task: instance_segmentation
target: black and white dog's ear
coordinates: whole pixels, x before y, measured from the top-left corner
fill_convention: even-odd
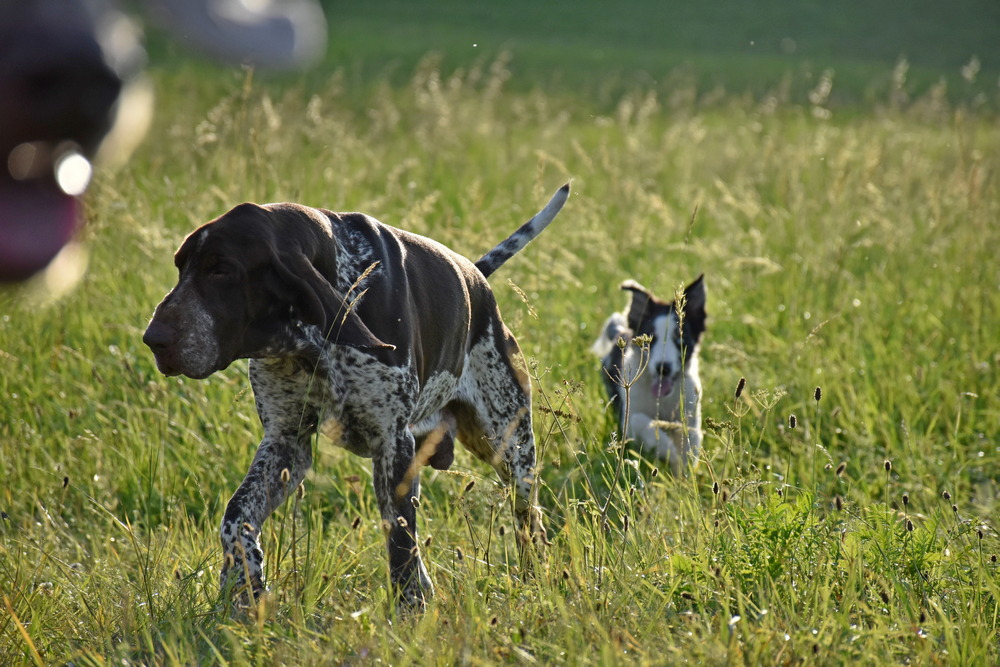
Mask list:
[[[684,320],[688,335],[697,341],[705,330],[706,312],[706,288],[704,280],[704,273],[693,282],[685,288]]]
[[[685,288],[685,295],[686,311],[699,311],[704,312],[706,304],[706,289],[704,279],[704,273],[693,282]]]
[[[631,291],[632,297],[627,316],[628,327],[633,331],[637,331],[650,305],[653,296],[645,287],[633,280],[630,279],[623,282],[620,286],[621,290]]]

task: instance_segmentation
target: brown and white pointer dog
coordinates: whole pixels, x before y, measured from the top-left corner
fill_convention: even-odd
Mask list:
[[[143,337],[163,374],[202,379],[242,358],[250,358],[249,374],[264,435],[246,477],[228,503],[221,529],[223,553],[222,591],[242,607],[265,590],[261,524],[303,480],[312,460],[311,439],[321,425],[333,423],[346,449],[373,460],[373,482],[386,535],[391,581],[403,608],[423,608],[434,589],[418,550],[416,519],[420,466],[428,464],[444,470],[452,463],[455,436],[513,487],[519,545],[546,538],[537,501],[535,445],[532,426],[530,382],[518,344],[503,322],[487,277],[552,222],[568,198],[569,184],[559,189],[544,209],[475,263],[428,238],[394,228],[361,213],[337,213],[290,203],[259,205],[244,203],[191,233],[174,256],[180,280],[157,307]]]

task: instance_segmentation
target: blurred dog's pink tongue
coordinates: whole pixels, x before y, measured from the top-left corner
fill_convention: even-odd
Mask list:
[[[661,378],[654,381],[652,388],[652,392],[655,398],[662,398],[670,394],[672,390],[672,381],[668,378]]]
[[[37,188],[30,185],[18,187],[0,183],[0,282],[24,280],[46,267],[69,240],[78,227],[78,203],[75,198],[63,193],[56,188]]]

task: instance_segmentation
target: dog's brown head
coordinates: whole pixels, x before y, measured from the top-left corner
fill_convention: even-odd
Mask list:
[[[267,356],[292,350],[302,326],[315,326],[322,335],[339,344],[365,348],[391,347],[372,334],[330,282],[336,271],[337,254],[329,219],[321,211],[293,204],[260,205],[245,203],[192,232],[174,255],[180,279],[157,307],[142,339],[154,353],[159,370],[166,375],[185,375],[199,380],[229,366],[235,359]]]

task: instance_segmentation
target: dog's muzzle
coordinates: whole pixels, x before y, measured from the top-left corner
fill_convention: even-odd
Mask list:
[[[177,340],[177,335],[173,328],[155,321],[150,322],[143,336],[142,340],[153,352],[158,370],[166,376],[177,375],[181,374],[176,361],[175,347]]]
[[[659,364],[653,369],[655,374],[652,380],[651,391],[655,398],[664,398],[670,395],[673,389],[674,383],[673,371],[665,364]]]

